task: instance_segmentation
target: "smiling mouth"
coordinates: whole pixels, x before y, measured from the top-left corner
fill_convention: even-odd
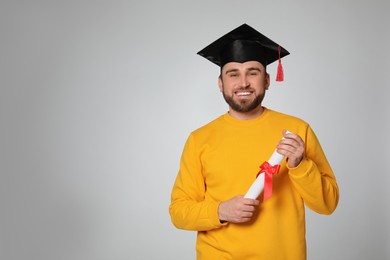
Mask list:
[[[235,95],[240,97],[244,97],[252,95],[253,92],[249,91],[237,91],[236,90]]]

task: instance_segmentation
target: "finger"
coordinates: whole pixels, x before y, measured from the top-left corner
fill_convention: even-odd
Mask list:
[[[297,143],[302,144],[303,144],[303,141],[299,135],[289,132],[288,132],[285,130],[283,130],[283,135],[284,139],[291,139],[296,141]]]
[[[253,206],[246,206],[242,208],[242,211],[245,212],[251,212],[255,211],[255,207]]]
[[[251,212],[244,212],[237,218],[240,219],[242,221],[248,221],[253,217],[253,213]]]
[[[295,147],[288,144],[279,144],[276,148],[278,153],[282,154],[286,156],[293,154],[296,150],[296,148]]]
[[[252,219],[250,218],[236,218],[238,219],[234,219],[234,220],[230,222],[237,223],[243,223],[248,222]]]
[[[293,146],[297,146],[303,143],[303,141],[301,141],[301,139],[297,137],[291,136],[292,137],[287,137],[283,139],[278,143],[281,144],[289,145]]]
[[[284,140],[283,140],[278,144],[276,148],[280,150],[284,150],[289,153],[293,153],[297,151],[299,152],[300,151],[304,150],[304,144],[302,140],[300,139],[297,140],[293,139],[286,139]]]
[[[255,206],[259,205],[260,202],[257,200],[251,199],[245,198],[247,199],[244,199],[243,203],[246,205],[251,205]]]
[[[286,152],[287,153],[294,153],[297,149],[297,147],[290,144],[281,144],[277,146],[277,147],[278,150],[282,150]]]
[[[253,212],[245,212],[242,217],[243,218],[252,218],[253,216]]]
[[[282,154],[288,158],[295,157],[302,157],[304,150],[302,147],[283,146],[279,146],[277,149],[278,153]]]
[[[286,130],[283,130],[282,133],[283,137],[286,138],[293,138],[291,137],[295,135],[295,134]]]

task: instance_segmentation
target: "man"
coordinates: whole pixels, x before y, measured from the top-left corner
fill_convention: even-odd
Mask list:
[[[191,133],[185,145],[180,164],[180,169],[173,188],[170,213],[173,224],[178,228],[198,231],[196,250],[198,259],[232,259],[236,260],[265,259],[275,260],[280,259],[300,260],[306,258],[305,223],[305,206],[321,214],[331,214],[337,206],[339,195],[336,179],[317,138],[310,126],[303,120],[268,109],[262,105],[262,101],[270,85],[270,75],[265,71],[268,64],[289,54],[286,50],[249,26],[244,24],[214,42],[198,53],[221,67],[221,73],[218,80],[220,90],[229,107],[229,112]],[[273,175],[273,194],[264,202],[262,193],[257,199],[244,198],[244,195],[256,178],[260,165],[269,159],[275,148],[285,158],[280,165],[278,174]]]

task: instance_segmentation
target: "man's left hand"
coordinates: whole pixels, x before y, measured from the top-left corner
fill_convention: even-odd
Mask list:
[[[292,133],[289,133],[285,130],[283,130],[283,134],[284,138],[279,143],[276,148],[278,153],[282,154],[282,155],[286,156],[287,160],[287,163],[290,168],[293,168],[298,166],[304,157],[305,145],[304,141],[302,140],[300,136]]]

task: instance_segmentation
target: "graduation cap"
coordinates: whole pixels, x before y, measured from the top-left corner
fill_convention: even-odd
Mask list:
[[[277,60],[279,61],[276,81],[283,81],[283,70],[281,62],[281,58],[289,54],[289,52],[278,44],[268,38],[253,28],[246,24],[243,24],[215,41],[197,53],[222,68],[227,62],[238,62],[242,63],[248,61],[258,61],[265,67],[273,62]]]

